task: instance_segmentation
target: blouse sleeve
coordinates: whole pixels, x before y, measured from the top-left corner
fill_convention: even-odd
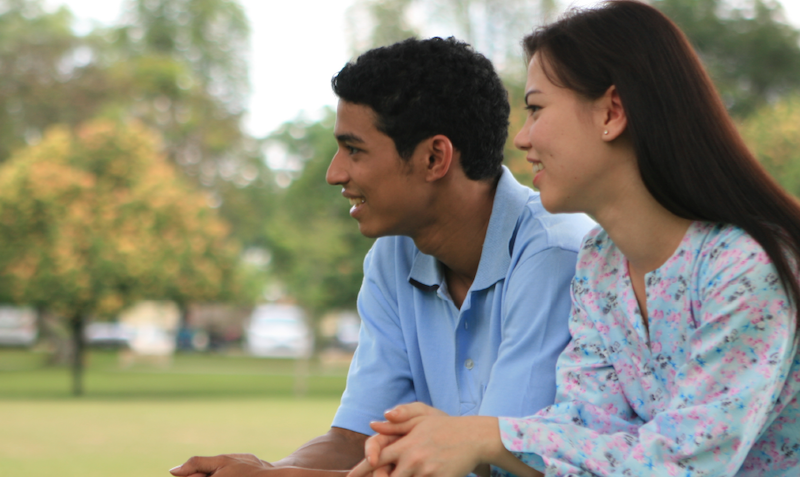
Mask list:
[[[556,404],[529,418],[500,420],[501,437],[505,446],[528,464],[551,475],[585,474],[608,475],[733,475],[738,471],[752,446],[772,419],[794,355],[794,315],[773,266],[759,246],[755,253],[718,254],[703,264],[698,277],[698,302],[694,305],[698,327],[687,331],[691,345],[690,358],[677,371],[673,393],[664,410],[645,423],[631,410],[619,385],[601,338],[575,295],[576,282],[573,282],[573,310],[570,328],[574,340],[559,360]]]
[[[592,321],[588,317],[580,299],[585,286],[577,276],[572,282],[571,291],[573,303],[569,326],[572,340],[559,358],[557,365],[557,388],[555,404],[544,409],[534,416],[527,418],[500,418],[501,438],[506,448],[528,465],[544,472],[546,462],[548,474],[556,471],[557,475],[579,474],[584,467],[583,463],[598,458],[605,460],[605,446],[623,449],[631,448],[636,439],[637,430],[643,423],[628,404],[613,367],[608,360],[608,352]]]

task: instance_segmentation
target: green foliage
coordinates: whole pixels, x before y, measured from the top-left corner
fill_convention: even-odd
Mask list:
[[[407,11],[414,0],[359,0],[349,16],[350,30],[355,33],[363,28],[363,18],[354,18],[353,13],[359,12],[360,16],[368,18],[373,27],[365,30],[369,32],[367,37],[360,41],[355,41],[351,48],[355,52],[362,52],[375,47],[389,45],[408,38],[420,35],[407,21]]]
[[[120,26],[96,30],[82,38],[71,32],[72,16],[65,8],[50,14],[44,11],[39,0],[0,0],[0,62],[4,73],[0,80],[0,163],[6,160],[14,150],[37,142],[45,129],[58,123],[74,127],[94,118],[102,117],[119,121],[136,120],[161,132],[167,158],[206,191],[211,203],[216,205],[231,202],[220,211],[231,223],[248,211],[269,208],[248,201],[266,198],[264,194],[245,191],[252,184],[269,182],[270,174],[263,162],[258,142],[242,131],[241,122],[244,100],[248,91],[246,58],[248,27],[241,7],[232,0],[130,1],[126,23]],[[254,239],[252,228],[241,236],[246,240]]]
[[[163,55],[188,65],[207,91],[224,103],[229,111],[237,113],[242,111],[248,90],[247,66],[245,56],[247,52],[249,39],[249,26],[243,9],[236,1],[228,0],[127,0],[129,16],[128,24],[116,30],[116,43],[119,48],[135,55]]]
[[[452,35],[471,44],[497,64],[500,69],[516,69],[515,74],[521,74],[519,41],[524,34],[529,33],[540,20],[552,16],[556,8],[555,0],[364,0],[358,0],[348,14],[352,31],[351,50],[357,54],[375,47],[387,45],[412,36],[426,36],[425,27],[434,27],[440,29],[437,34],[445,36]],[[417,16],[425,19],[418,24],[413,24],[409,21],[412,8]]]
[[[28,0],[0,0],[0,63],[3,73],[0,77],[0,162],[6,159],[12,151],[38,139],[46,126],[58,121],[69,122],[86,119],[84,108],[80,106],[71,108],[76,102],[91,101],[87,89],[77,85],[76,81],[83,76],[84,71],[75,67],[82,42],[71,33],[72,15],[64,8],[52,13],[44,13],[40,1]]]
[[[786,94],[800,87],[800,31],[785,23],[781,4],[772,0],[747,0],[745,8],[732,8],[732,2],[722,0],[655,0],[651,3],[666,14],[682,29],[698,52],[722,96],[730,112],[735,116],[744,117],[772,99]]]
[[[348,214],[349,204],[341,195],[341,188],[329,185],[324,181],[327,168],[337,148],[333,135],[333,110],[322,121],[308,124],[301,121],[287,124],[270,137],[269,141],[281,144],[289,156],[304,161],[302,172],[284,191],[272,217],[267,226],[268,244],[273,256],[272,266],[277,275],[283,280],[290,294],[317,317],[326,310],[354,308],[362,277],[362,261],[373,241],[362,236],[355,222]]]
[[[739,125],[740,132],[748,145],[768,172],[789,192],[800,198],[800,95],[797,94],[784,98],[775,104],[762,107]]]

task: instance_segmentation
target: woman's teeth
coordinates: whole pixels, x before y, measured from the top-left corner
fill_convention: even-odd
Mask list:
[[[540,162],[538,163],[533,163],[533,173],[535,174],[539,172],[544,169],[544,164]]]
[[[356,206],[365,202],[366,201],[362,198],[349,198],[350,205],[352,206]]]

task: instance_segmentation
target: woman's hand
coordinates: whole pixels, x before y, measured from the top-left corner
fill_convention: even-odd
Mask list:
[[[365,459],[352,470],[348,477],[424,477],[429,476],[462,477],[472,471],[484,475],[488,474],[488,464],[494,464],[520,476],[541,477],[542,474],[521,462],[503,446],[500,436],[497,418],[484,416],[449,417],[446,413],[420,403],[413,403],[399,406],[385,413],[386,422],[374,422],[370,425],[378,434],[368,439],[365,446]]]
[[[368,439],[365,449],[366,459],[352,470],[348,477],[385,477],[391,471],[391,477],[431,476],[461,477],[473,471],[477,465],[490,460],[499,446],[503,451],[496,418],[480,416],[452,417],[423,404],[415,403],[398,407],[386,413],[388,421],[372,423],[372,428],[381,434]]]
[[[427,416],[448,416],[444,412],[421,403],[417,402],[404,405],[400,405],[384,413],[388,421],[382,422],[377,421],[370,424],[373,430],[380,433],[369,438],[365,444],[365,459],[354,468],[349,475],[353,477],[388,477],[394,468],[392,464],[381,467],[377,467],[381,451],[389,445],[397,441],[406,432],[401,432],[406,426],[392,426],[404,423],[416,417]]]

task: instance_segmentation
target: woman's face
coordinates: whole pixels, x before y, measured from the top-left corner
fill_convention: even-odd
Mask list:
[[[584,99],[571,90],[554,85],[547,77],[542,68],[542,58],[537,52],[529,64],[525,95],[525,101],[528,114],[526,122],[513,141],[516,147],[527,152],[527,160],[533,164],[533,184],[540,192],[543,205],[550,212],[591,212],[607,183],[612,169],[604,138],[603,112],[598,106],[599,101],[591,101]]]

